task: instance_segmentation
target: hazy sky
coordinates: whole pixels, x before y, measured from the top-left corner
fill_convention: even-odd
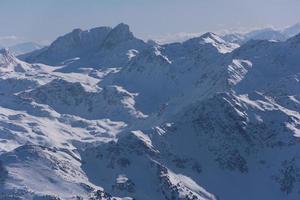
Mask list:
[[[135,35],[141,38],[158,38],[164,36],[171,36],[177,33],[195,33],[211,31],[230,30],[239,30],[252,29],[256,27],[271,26],[278,28],[284,27],[300,21],[300,0],[0,0],[0,43],[6,41],[35,41],[40,42],[51,41],[60,35],[70,31],[77,27],[85,29],[103,25],[114,26],[121,22],[129,24]]]

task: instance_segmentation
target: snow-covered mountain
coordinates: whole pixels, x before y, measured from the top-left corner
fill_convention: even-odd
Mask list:
[[[225,40],[225,41],[239,44],[243,44],[251,40],[269,40],[280,41],[284,41],[300,33],[300,23],[298,23],[294,25],[281,30],[276,30],[272,28],[264,28],[251,31],[247,33],[233,33],[227,34],[221,37]]]
[[[243,44],[251,40],[269,40],[280,41],[284,41],[289,38],[289,36],[284,34],[282,31],[275,30],[271,28],[262,28],[264,29],[260,29],[249,32],[244,34],[238,33],[231,33],[222,37],[225,41],[230,42],[234,42],[238,44]]]
[[[300,147],[300,34],[284,41],[253,40],[240,44],[227,42],[220,36],[210,33],[179,43],[160,45],[153,42],[146,43],[134,37],[127,24],[120,24],[114,28],[102,27],[84,31],[77,29],[59,38],[48,47],[16,58],[8,49],[0,50],[0,199],[68,199],[106,200],[111,199],[140,199],[229,200],[236,199],[251,200],[255,199],[294,200],[299,199],[300,173],[300,160],[298,154]]]

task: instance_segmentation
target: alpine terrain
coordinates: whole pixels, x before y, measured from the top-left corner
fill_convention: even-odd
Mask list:
[[[100,27],[89,30],[76,29],[56,39],[51,45],[17,57],[7,49],[0,50],[0,199],[7,200],[188,200],[252,200],[256,199],[289,200],[300,200],[300,34],[294,34],[297,27],[286,30],[287,38],[275,33],[269,35],[283,38],[279,39],[254,37],[241,42],[230,40],[210,32],[180,43],[160,44],[144,41],[135,37],[126,24],[121,23],[115,27]]]

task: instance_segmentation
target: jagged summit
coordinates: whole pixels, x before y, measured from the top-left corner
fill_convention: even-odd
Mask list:
[[[207,32],[203,34],[198,38],[209,38],[207,37],[212,38],[219,39],[219,36],[216,34],[212,32]]]
[[[13,53],[12,53],[7,49],[1,49],[0,52],[0,72],[3,73],[20,72],[24,72],[30,70],[31,68],[30,64],[24,62],[15,57]]]
[[[102,44],[104,40],[111,30],[111,28],[107,27],[97,27],[99,28],[95,28],[88,30],[84,31],[80,29],[75,29],[71,32],[65,35],[60,37],[56,40],[49,46],[48,51],[50,51],[49,54],[56,54],[60,53],[65,54],[68,56],[76,56],[76,54],[79,54],[83,52],[81,51],[88,51],[92,50],[96,48]],[[56,51],[61,51],[59,52]]]
[[[113,65],[121,63],[125,64],[127,60],[125,59],[129,49],[140,49],[147,45],[141,40],[135,38],[128,25],[120,22],[115,28],[107,27],[99,27],[88,30],[75,29],[71,32],[65,35],[58,37],[50,46],[38,51],[33,52],[25,55],[20,56],[21,59],[30,63],[41,63],[51,65],[66,65],[66,64],[74,66],[82,65],[83,62],[92,65],[97,65],[101,66],[104,62],[107,65]],[[111,55],[106,55],[108,52],[114,56],[119,55],[117,59],[110,60]]]
[[[81,33],[79,32],[83,32],[83,30],[79,28],[74,28],[76,29],[73,29],[71,33],[76,34]]]
[[[216,34],[212,32],[207,32],[203,34],[198,37],[192,38],[186,41],[187,42],[202,42],[208,39],[215,40],[213,41],[220,42],[224,42],[224,40],[223,40]]]
[[[199,40],[204,40],[208,38],[215,41],[222,43],[226,43],[225,42],[218,34],[211,32],[207,32],[197,37],[189,39],[188,41],[191,40],[197,40],[201,41]]]
[[[129,26],[127,24],[121,23],[114,27],[108,35],[104,42],[104,46],[112,46],[117,45],[120,43],[134,39],[134,35],[133,34],[130,30]]]
[[[211,32],[208,32],[198,37],[187,40],[184,44],[193,45],[191,46],[198,45],[211,45],[217,49],[219,53],[225,54],[223,53],[228,53],[239,47],[239,45],[237,44],[231,43],[224,41],[221,37],[216,34]]]
[[[87,42],[83,40],[87,39],[89,37],[94,37],[94,39],[97,39],[97,37],[102,37],[103,34],[107,32],[107,33],[113,29],[110,27],[104,26],[102,27],[96,27],[91,29],[85,30],[79,29],[81,28],[76,28],[74,29],[69,33],[65,35],[58,38],[71,37],[71,36],[75,37],[79,37],[82,41],[80,42]]]
[[[0,49],[0,67],[10,65],[16,64],[17,62],[17,58],[8,50],[10,49],[5,48],[4,49]]]
[[[20,58],[28,62],[33,63],[38,62],[51,65],[59,65],[66,60],[75,58],[79,57],[79,58],[86,54],[96,51],[96,49],[100,47],[107,36],[112,29],[108,27],[99,27],[88,30],[84,31],[80,29],[75,29],[71,32],[62,36],[58,37],[50,46],[40,50],[20,56]]]
[[[28,63],[18,60],[6,50],[1,50],[0,57],[3,64],[0,69],[0,199],[80,199],[127,200],[131,199],[154,200],[197,200],[236,199],[251,200],[256,199],[289,200],[300,199],[300,100],[299,35],[287,41],[275,42],[264,40],[249,42],[231,52],[234,45],[223,40],[217,34],[211,33],[180,43],[164,44],[146,43],[134,37],[127,24],[121,24],[113,28],[101,27],[85,31],[77,29],[59,38],[48,47],[29,55],[32,62],[52,63],[60,67]],[[68,67],[69,71],[58,71]]]
[[[2,55],[9,54],[10,53],[8,48],[4,48],[0,49],[0,54],[4,54]]]
[[[124,23],[121,23],[119,24],[115,27],[114,28],[112,31],[112,33],[118,34],[116,33],[127,35],[133,36],[133,34],[130,30],[130,29],[129,25],[128,25]]]

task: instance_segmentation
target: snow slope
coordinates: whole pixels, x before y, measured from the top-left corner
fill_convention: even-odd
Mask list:
[[[255,199],[294,200],[299,199],[300,175],[299,144],[300,130],[300,71],[299,66],[300,34],[285,41],[252,40],[240,45],[229,43],[214,33],[208,33],[181,43],[164,44],[146,43],[134,37],[127,25],[121,24],[114,28],[105,27],[84,31],[78,29],[60,38],[44,49],[17,58],[7,50],[0,51],[0,199],[63,199],[104,199],[142,199],[227,200],[236,199],[251,200]]]

